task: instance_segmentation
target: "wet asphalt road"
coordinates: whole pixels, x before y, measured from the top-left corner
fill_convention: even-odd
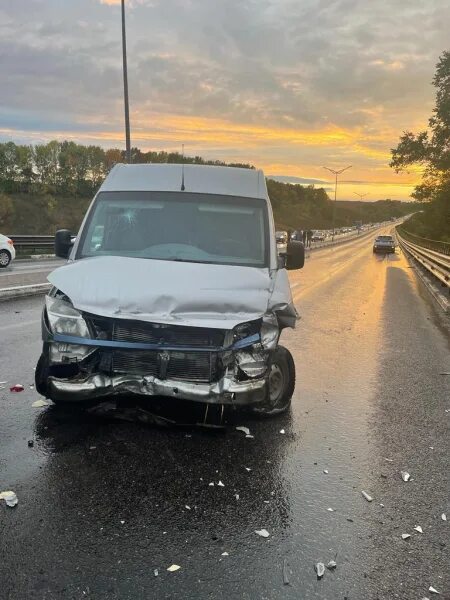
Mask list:
[[[18,259],[14,261],[6,268],[0,269],[0,289],[10,287],[24,285],[28,285],[46,282],[47,275],[53,270],[67,261],[56,258],[46,258],[44,259],[34,259],[32,260]]]
[[[0,390],[0,488],[16,491],[20,505],[12,509],[0,504],[0,597],[10,600],[35,599],[279,599],[417,600],[434,596],[427,591],[430,585],[441,592],[441,598],[450,598],[449,522],[441,519],[442,512],[450,519],[450,411],[450,377],[440,373],[450,372],[449,330],[401,254],[385,257],[373,256],[368,238],[312,253],[304,270],[292,275],[293,293],[302,316],[296,331],[285,333],[284,342],[294,355],[297,367],[297,383],[291,414],[263,422],[241,415],[230,415],[226,433],[206,432],[194,428],[162,429],[139,424],[97,420],[75,411],[31,408],[38,395],[29,388],[39,350],[39,317],[42,297],[0,304],[0,381],[24,383],[26,390],[18,395]],[[312,568],[315,562],[337,561],[337,569],[318,581]],[[236,424],[250,427],[254,440],[234,429]],[[253,533],[263,527],[271,533],[267,540]],[[400,470],[411,472],[411,482],[402,482]],[[182,568],[172,574],[165,569],[175,563]],[[362,497],[363,489],[373,497],[371,504]],[[411,539],[403,542],[401,533],[411,533]],[[283,564],[290,584],[283,583]],[[413,530],[420,524],[423,535]]]

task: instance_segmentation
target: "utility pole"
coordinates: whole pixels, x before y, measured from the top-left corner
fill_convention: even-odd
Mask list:
[[[335,175],[335,189],[333,209],[333,215],[332,220],[333,228],[332,241],[334,241],[335,235],[335,219],[336,207],[337,195],[338,175],[351,168],[352,167],[351,165],[337,171],[333,169],[324,166],[323,168],[327,170]]]
[[[122,24],[122,39],[123,61],[123,73],[124,95],[125,124],[126,144],[126,161],[131,164],[131,151],[130,132],[129,109],[128,84],[127,67],[126,33],[125,20],[125,0],[121,0]]]

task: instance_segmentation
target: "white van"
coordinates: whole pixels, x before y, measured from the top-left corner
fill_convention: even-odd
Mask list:
[[[249,405],[262,414],[278,414],[289,407],[295,384],[295,369],[291,354],[278,343],[282,328],[295,326],[297,314],[293,304],[286,269],[300,269],[304,262],[303,244],[292,241],[282,256],[277,254],[273,216],[263,173],[259,170],[187,165],[119,164],[112,169],[90,206],[76,238],[67,230],[58,231],[55,240],[56,256],[69,258],[68,264],[55,270],[47,277],[53,286],[46,299],[42,322],[43,350],[36,369],[36,385],[39,392],[55,402],[72,402],[116,396],[164,396],[221,405]]]

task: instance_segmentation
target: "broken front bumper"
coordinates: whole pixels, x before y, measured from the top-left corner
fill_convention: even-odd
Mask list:
[[[61,379],[54,377],[48,377],[48,385],[49,397],[57,401],[72,402],[87,400],[93,400],[113,396],[126,396],[135,395],[151,397],[156,396],[162,396],[213,404],[240,405],[258,404],[264,400],[266,392],[266,379],[238,381],[226,376],[214,383],[196,383],[166,379],[162,380],[152,376],[128,375],[110,375],[98,373],[90,375],[85,378]]]

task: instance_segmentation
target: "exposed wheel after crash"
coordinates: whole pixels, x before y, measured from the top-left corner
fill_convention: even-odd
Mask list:
[[[257,170],[189,165],[147,165],[115,165],[95,197],[76,236],[65,230],[58,231],[55,240],[55,255],[68,258],[68,263],[48,275],[53,288],[46,297],[42,320],[43,350],[36,369],[36,390],[56,402],[78,402],[115,396],[170,397],[211,404],[250,407],[260,414],[275,415],[289,408],[295,384],[295,367],[290,353],[279,344],[280,334],[285,327],[294,328],[298,316],[292,301],[287,270],[302,268],[305,250],[300,242],[288,241],[282,254],[278,253],[272,212],[263,173]]]

